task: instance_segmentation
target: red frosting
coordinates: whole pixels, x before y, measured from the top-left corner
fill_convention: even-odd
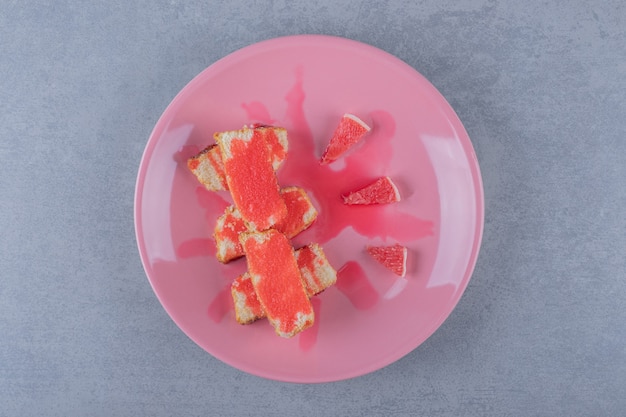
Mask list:
[[[265,232],[245,234],[242,240],[248,264],[248,268],[256,294],[268,317],[280,335],[292,335],[298,328],[299,315],[313,316],[313,310],[309,299],[304,290],[299,270],[292,247],[288,239],[281,233],[272,229]],[[313,321],[309,321],[304,327],[311,325]]]
[[[230,153],[233,158],[224,158],[224,165],[228,184],[232,197],[244,220],[255,225],[258,230],[264,230],[269,228],[286,216],[287,210],[284,202],[279,192],[278,182],[271,163],[268,147],[262,133],[258,131],[254,131],[250,140],[245,140],[236,138],[231,140],[229,144],[221,145],[223,155]],[[230,152],[223,152],[227,145]]]
[[[287,237],[292,238],[307,228],[311,224],[306,224],[304,221],[304,216],[312,207],[311,203],[303,189],[293,187],[289,187],[281,192],[287,208],[287,216],[275,225],[275,228],[285,234]]]

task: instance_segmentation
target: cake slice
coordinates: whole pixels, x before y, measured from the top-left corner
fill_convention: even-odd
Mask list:
[[[313,243],[295,251],[296,260],[302,277],[305,291],[309,297],[319,294],[327,288],[335,284],[337,278],[337,274],[335,270],[328,261],[321,247],[317,244]],[[235,307],[235,315],[238,322],[242,324],[248,324],[258,319],[265,317],[265,313],[258,299],[250,278],[250,274],[246,272],[235,279],[231,287],[231,292]]]
[[[245,127],[239,130],[215,133],[215,138],[221,151],[226,180],[233,200],[244,221],[254,230],[266,230],[284,218],[287,214],[287,208],[281,195],[276,175],[273,168],[271,156],[264,135],[258,130]]]
[[[312,243],[299,249],[295,253],[296,259],[302,278],[305,290],[309,297],[319,294],[327,288],[336,283],[337,276],[337,272],[330,264],[321,246],[316,243]]]
[[[235,206],[228,206],[224,214],[218,218],[214,231],[214,236],[217,250],[215,255],[219,261],[225,263],[229,262],[244,255],[243,248],[238,238],[239,234],[248,231],[255,231],[248,227]],[[289,238],[293,238],[301,232],[309,227],[315,220],[318,214],[303,188],[295,187],[288,187],[281,190],[281,194],[287,207],[287,216],[280,222],[273,227],[283,233]]]
[[[225,209],[224,214],[217,219],[213,234],[216,244],[216,258],[223,263],[227,263],[244,255],[243,248],[239,240],[239,235],[244,232],[251,231],[243,219],[240,213],[235,206],[231,205]]]
[[[387,204],[400,201],[401,199],[400,194],[396,186],[389,177],[382,177],[363,187],[349,193],[343,196],[344,204],[351,205],[362,205]]]
[[[300,272],[293,249],[287,237],[274,229],[261,232],[247,232],[240,235],[240,240],[244,248],[251,282],[260,304],[268,319],[273,326],[276,333],[282,337],[291,337],[312,325],[314,320],[314,312],[308,296],[304,289]]]
[[[187,164],[188,168],[196,177],[201,184],[209,191],[215,191],[226,190],[228,187],[225,176],[221,153],[217,144],[211,144],[196,155],[188,159]]]
[[[350,148],[362,139],[371,129],[366,123],[356,116],[352,114],[344,114],[334,132],[327,147],[324,152],[321,159],[321,164],[327,164],[333,162],[346,152]]]
[[[225,176],[224,167],[220,150],[217,144],[211,144],[196,155],[188,159],[187,164],[188,168],[207,189],[211,191],[217,191],[228,190],[228,185]],[[254,126],[253,130],[260,133],[263,137],[269,150],[273,168],[277,171],[284,161],[288,151],[288,147],[287,132],[285,128],[269,126]]]
[[[254,289],[249,273],[245,272],[234,280],[231,286],[231,294],[233,299],[235,310],[235,317],[238,323],[243,324],[249,324],[259,319],[266,317],[265,312],[262,307]]]

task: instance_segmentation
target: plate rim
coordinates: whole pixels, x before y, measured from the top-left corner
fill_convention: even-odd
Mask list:
[[[320,34],[302,34],[276,37],[249,44],[234,50],[210,64],[191,79],[174,97],[163,110],[151,131],[142,153],[137,173],[133,203],[133,217],[137,247],[146,278],[163,309],[178,328],[193,342],[215,358],[236,369],[254,376],[276,381],[296,383],[321,383],[342,381],[369,374],[384,368],[401,359],[420,346],[438,330],[456,308],[466,289],[473,275],[481,249],[484,230],[485,204],[484,189],[481,170],[472,141],[457,113],[440,91],[420,72],[400,58],[384,50],[370,44],[344,37]],[[389,60],[411,76],[419,78],[439,98],[453,120],[455,129],[461,131],[459,141],[469,162],[469,169],[474,185],[473,193],[476,199],[475,236],[466,268],[457,290],[449,301],[451,307],[426,327],[426,337],[416,343],[407,343],[400,348],[381,356],[368,367],[360,367],[352,372],[345,372],[328,377],[319,377],[315,375],[294,377],[272,374],[246,365],[242,365],[205,346],[199,345],[174,318],[157,291],[150,276],[145,243],[142,238],[143,230],[141,223],[142,195],[144,188],[148,165],[158,142],[156,133],[161,131],[168,115],[193,88],[196,84],[213,72],[220,73],[220,68],[250,57],[247,52],[252,50],[256,54],[262,54],[273,48],[284,48],[307,41],[316,44],[340,43],[350,48],[355,48],[376,56],[380,59]]]

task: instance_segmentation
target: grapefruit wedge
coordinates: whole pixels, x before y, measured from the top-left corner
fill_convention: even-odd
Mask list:
[[[399,192],[396,186],[390,178],[385,176],[380,178],[365,186],[342,196],[345,205],[362,205],[387,204],[400,201],[401,199]]]
[[[407,248],[399,244],[396,244],[392,246],[368,246],[366,249],[369,254],[377,261],[398,276],[403,277],[406,275],[406,264],[408,251]]]
[[[346,151],[362,139],[364,135],[372,129],[368,125],[356,116],[351,114],[344,114],[332,136],[327,147],[322,156],[321,161],[322,164],[327,164],[332,162],[339,158]]]

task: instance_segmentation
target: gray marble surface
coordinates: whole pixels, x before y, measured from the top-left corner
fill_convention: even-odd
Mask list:
[[[626,416],[626,4],[621,0],[527,1],[293,1],[28,1],[0,0],[0,416],[340,415],[345,416]],[[248,375],[216,360],[188,339],[164,312],[147,281],[137,252],[133,222],[133,193],[139,161],[152,127],[175,94],[205,67],[238,48],[276,36],[302,33],[338,35],[371,44],[398,56],[426,76],[452,104],[471,136],[482,168],[486,203],[484,239],[475,273],[456,310],[433,336],[406,357],[372,374],[337,383],[312,385],[280,383]]]

